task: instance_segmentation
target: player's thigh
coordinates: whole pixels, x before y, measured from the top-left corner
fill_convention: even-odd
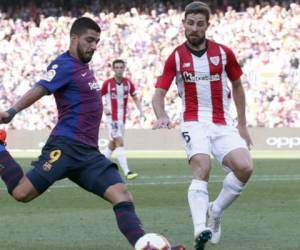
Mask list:
[[[236,156],[240,154],[240,158],[248,161],[248,157],[249,153],[245,140],[241,137],[238,131],[235,127],[229,126],[218,126],[218,132],[217,136],[213,139],[212,146],[212,153],[214,157],[224,168],[224,169],[229,171],[233,169],[236,165],[233,159],[237,160]]]
[[[200,154],[208,155],[208,157],[211,153],[211,144],[209,136],[209,132],[207,128],[202,124],[198,122],[185,122],[181,124],[181,137],[184,149],[185,149],[187,156],[189,160],[195,155]]]
[[[26,176],[32,184],[37,191],[41,194],[50,186],[56,181],[62,179],[66,177],[68,172],[68,167],[74,165],[75,163],[70,157],[65,154],[63,148],[57,147],[55,139],[52,140],[46,144],[42,150],[42,152],[37,161],[33,161],[32,164],[33,168],[27,172]]]
[[[104,198],[104,194],[107,189],[111,186],[117,184],[124,183],[119,173],[117,165],[108,159],[104,155],[100,154],[93,159],[89,161],[84,165],[80,168],[79,168],[68,176],[69,179],[77,184],[81,187],[88,191],[93,193],[103,198]]]

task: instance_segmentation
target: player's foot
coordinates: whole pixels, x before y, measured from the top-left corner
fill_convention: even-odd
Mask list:
[[[127,180],[132,180],[138,177],[138,173],[133,172],[129,171],[126,176]]]
[[[221,226],[220,221],[221,223],[221,218],[219,217],[216,218],[212,216],[212,210],[213,204],[212,201],[209,205],[208,212],[207,222],[207,226],[211,229],[212,233],[212,235],[211,240],[210,240],[212,244],[218,244],[220,240],[221,236]]]
[[[172,245],[171,250],[186,250],[185,246],[181,245],[176,245],[178,246],[173,246]]]
[[[195,242],[194,244],[195,250],[204,250],[205,248],[205,244],[211,239],[212,235],[212,233],[210,229],[208,228],[204,230],[195,238]]]
[[[6,139],[7,135],[5,130],[4,129],[0,129],[0,145],[6,145]]]

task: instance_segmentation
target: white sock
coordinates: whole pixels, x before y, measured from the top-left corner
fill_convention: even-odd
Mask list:
[[[230,172],[225,178],[223,182],[223,187],[221,191],[216,199],[213,203],[212,210],[212,216],[216,218],[222,216],[223,211],[233,203],[240,195],[245,185],[245,183],[243,183],[235,176],[233,172]]]
[[[101,152],[105,155],[106,158],[111,159],[111,156],[113,152],[108,146]]]
[[[188,190],[188,200],[191,212],[194,228],[194,235],[195,237],[206,228],[206,217],[207,211],[209,204],[208,187],[207,189],[208,183],[205,181],[193,179],[190,186]]]
[[[115,153],[118,160],[119,164],[123,171],[126,176],[130,170],[129,170],[128,166],[125,152],[125,148],[123,147],[118,147],[115,149]]]

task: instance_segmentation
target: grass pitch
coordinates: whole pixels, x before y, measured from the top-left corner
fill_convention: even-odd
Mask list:
[[[110,205],[96,196],[77,187],[69,181],[60,181],[52,187],[40,197],[28,204],[16,203],[6,192],[5,187],[1,183],[0,200],[0,250],[126,250],[131,248],[125,239],[118,231],[113,212]],[[299,157],[285,157],[280,160],[280,152],[274,153],[276,159],[272,159],[272,153],[267,159],[260,155],[255,161],[255,172],[246,189],[238,200],[225,212],[222,222],[222,239],[219,245],[215,246],[207,244],[206,250],[253,250],[300,250],[300,164]],[[134,196],[136,208],[147,232],[157,232],[166,236],[172,244],[184,243],[188,250],[192,250],[193,239],[192,224],[187,201],[187,190],[191,178],[191,174],[186,161],[181,155],[172,155],[168,157],[144,158],[139,153],[138,157],[130,158],[129,163],[132,169],[140,173],[140,177],[133,181],[129,182],[129,188]],[[210,198],[214,199],[220,189],[225,174],[215,162],[209,184]],[[24,167],[30,165],[31,158],[18,158],[19,163]]]

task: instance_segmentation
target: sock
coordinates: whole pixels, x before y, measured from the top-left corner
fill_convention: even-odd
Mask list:
[[[126,176],[130,170],[129,170],[128,166],[125,152],[125,148],[123,147],[118,147],[115,149],[115,153],[121,168],[122,168],[123,171]]]
[[[111,159],[111,156],[113,151],[107,146],[103,151],[102,153],[104,154],[106,158]]]
[[[233,172],[230,172],[225,178],[223,182],[223,187],[221,191],[216,199],[213,203],[212,210],[212,216],[216,218],[222,216],[223,211],[233,203],[233,201],[237,199],[242,191],[245,185],[245,183],[243,183],[235,176]]]
[[[194,233],[195,237],[206,228],[206,219],[207,211],[209,204],[208,187],[207,189],[208,183],[205,181],[193,179],[190,186],[188,190],[188,200],[192,216],[193,223],[194,227]]]
[[[18,184],[20,180],[24,175],[23,171],[19,164],[14,160],[7,150],[6,150],[4,145],[0,145],[0,175],[5,184],[6,184],[8,192],[11,194],[14,189]]]
[[[142,227],[142,225],[140,221],[135,212],[134,206],[132,202],[123,202],[116,204],[113,208],[115,213],[118,225],[119,228],[123,235],[125,236],[132,246],[134,246],[138,239],[144,235],[145,233]]]

